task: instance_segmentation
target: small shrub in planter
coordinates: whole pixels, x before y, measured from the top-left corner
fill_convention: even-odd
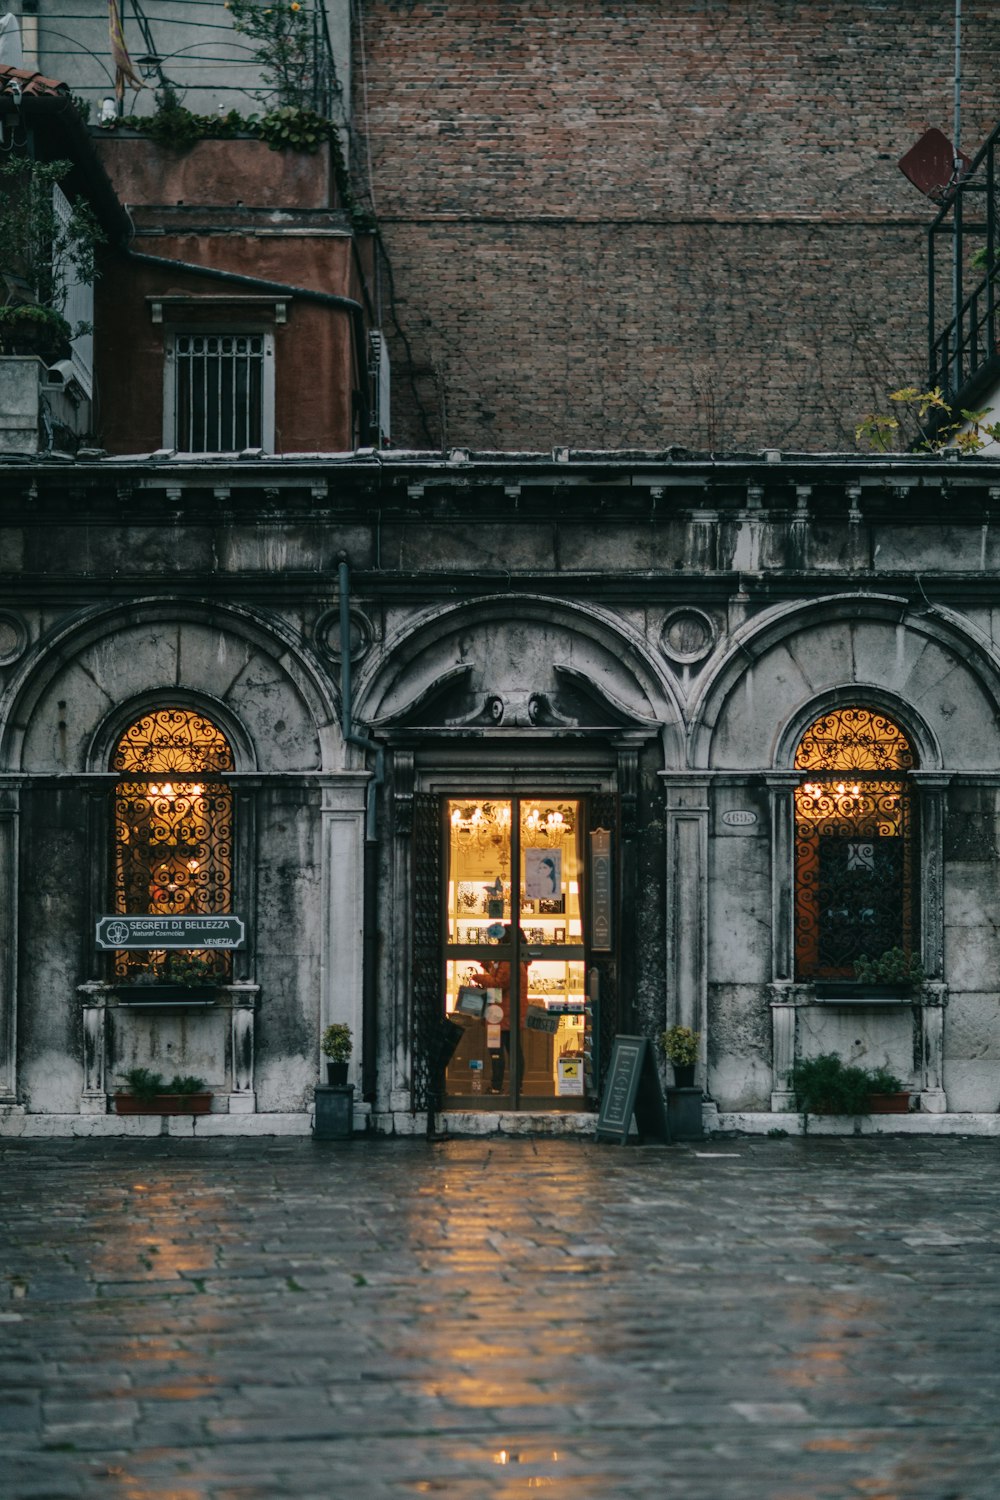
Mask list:
[[[204,1080],[193,1075],[175,1075],[168,1081],[159,1073],[143,1067],[137,1067],[126,1071],[121,1080],[125,1090],[114,1095],[117,1114],[203,1114],[209,1112],[213,1093],[205,1088]]]
[[[676,1087],[691,1087],[694,1081],[694,1068],[697,1061],[700,1033],[682,1025],[675,1025],[661,1033],[660,1046],[665,1058],[672,1064]]]
[[[332,1085],[346,1084],[348,1067],[353,1048],[351,1027],[344,1023],[333,1023],[326,1028],[321,1039],[321,1050],[328,1059],[327,1067],[328,1083]]]
[[[880,1066],[869,1073],[869,1110],[873,1113],[906,1113],[909,1109],[910,1094],[898,1077]]]
[[[904,1090],[900,1079],[883,1067],[871,1070],[844,1063],[836,1054],[824,1054],[815,1058],[797,1062],[788,1075],[799,1109],[808,1114],[854,1114],[907,1112],[909,1104],[909,1092]]]
[[[818,1057],[797,1062],[788,1074],[798,1108],[805,1113],[847,1115],[866,1113],[871,1086],[870,1076],[867,1070],[858,1066],[846,1064],[835,1054],[823,1054]]]

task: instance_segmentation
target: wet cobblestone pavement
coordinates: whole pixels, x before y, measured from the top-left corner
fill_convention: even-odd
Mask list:
[[[656,1149],[541,1139],[317,1143],[301,1140],[7,1142],[0,1146],[0,1494],[4,1500],[330,1500],[431,1495],[458,1499],[680,1497],[690,1500],[996,1500],[1000,1492],[1000,1188],[995,1141],[950,1139],[744,1139]]]

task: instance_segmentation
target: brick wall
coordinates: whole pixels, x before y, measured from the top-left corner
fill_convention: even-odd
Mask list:
[[[370,152],[374,198],[394,274],[397,316],[409,339],[411,360],[397,338],[394,354],[394,436],[404,442],[511,447],[662,445],[852,447],[854,420],[898,383],[921,380],[925,363],[924,228],[935,211],[901,176],[895,162],[929,124],[951,130],[952,7],[933,1],[806,4],[756,0],[368,0],[356,44],[355,113],[362,162]],[[1000,9],[990,0],[964,0],[964,146],[975,151],[1000,117]]]

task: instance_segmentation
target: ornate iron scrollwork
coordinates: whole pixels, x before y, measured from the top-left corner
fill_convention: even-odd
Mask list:
[[[891,720],[868,709],[855,707],[834,711],[817,720],[804,735],[795,758],[796,768],[811,773],[795,791],[796,902],[795,907],[796,971],[800,978],[852,978],[857,958],[874,959],[894,947],[911,952],[916,940],[916,902],[914,888],[916,841],[913,805],[908,782],[898,773],[914,766],[913,751],[901,730]]]
[[[129,726],[115,750],[113,769],[131,774],[115,787],[114,910],[121,913],[173,915],[231,913],[233,898],[232,790],[217,774],[233,768],[232,749],[214,724],[191,710],[169,708],[149,712]],[[198,951],[193,953],[119,952],[114,959],[115,978],[172,978],[175,971],[222,978],[229,974],[230,955]]]

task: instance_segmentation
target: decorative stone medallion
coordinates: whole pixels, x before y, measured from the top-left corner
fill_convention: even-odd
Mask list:
[[[321,651],[331,659],[339,661],[341,657],[340,613],[338,608],[327,611],[319,620],[316,627],[316,638]],[[351,608],[350,613],[350,655],[352,661],[360,660],[370,648],[374,633],[371,623],[361,611]]]
[[[28,633],[26,624],[19,615],[6,611],[0,611],[0,665],[8,665],[14,662],[23,654],[28,642]]]
[[[666,617],[661,633],[661,646],[665,655],[677,663],[687,664],[701,660],[711,652],[717,640],[717,628],[713,619],[705,612],[692,606],[684,606],[671,611]]]

